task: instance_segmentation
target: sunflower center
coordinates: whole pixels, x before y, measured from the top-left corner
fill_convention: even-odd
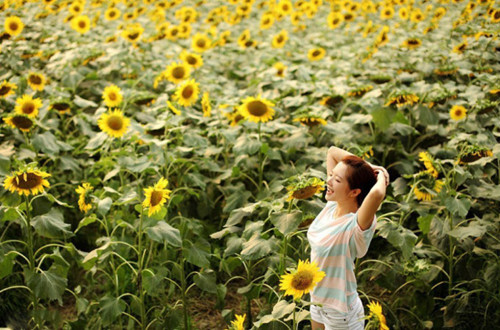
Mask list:
[[[305,290],[310,287],[313,281],[313,275],[311,272],[307,271],[300,271],[295,274],[291,282],[291,285],[294,289],[299,290]]]
[[[118,131],[122,128],[124,124],[123,120],[120,116],[114,115],[113,115],[109,117],[107,121],[107,126],[111,129],[117,131]]]
[[[312,54],[313,57],[316,57],[320,55],[322,53],[318,50],[315,50]]]
[[[183,89],[182,93],[182,97],[186,99],[188,99],[193,95],[194,91],[193,87],[191,86],[187,86]]]
[[[178,33],[178,29],[172,29],[171,32],[171,36],[176,36]]]
[[[133,33],[129,34],[129,38],[132,40],[134,40],[138,38],[139,37],[139,33],[135,32],[137,33]]]
[[[247,106],[247,108],[248,110],[251,115],[259,117],[262,116],[267,113],[268,109],[267,105],[262,102],[257,100],[258,101],[251,101]]]
[[[22,116],[16,116],[12,118],[12,122],[17,128],[22,129],[29,129],[33,124],[33,123],[29,118]]]
[[[281,34],[279,37],[278,35],[277,41],[278,43],[282,43],[284,40],[284,38]]]
[[[418,40],[414,39],[411,39],[407,42],[411,45],[417,45],[419,44]]]
[[[163,193],[164,192],[155,190],[151,193],[150,204],[150,205],[154,207],[154,206],[158,205],[161,201],[163,197]]]
[[[196,41],[196,45],[201,48],[205,48],[206,44],[206,41],[203,39],[199,39]]]
[[[336,19],[333,19],[332,23],[333,25],[337,25],[339,23],[339,19],[338,18],[334,18]]]
[[[27,101],[29,102],[24,103],[22,107],[22,112],[26,114],[30,114],[35,111],[35,106],[33,102]]]
[[[245,42],[245,47],[249,47],[253,45],[253,41],[249,40]]]
[[[117,97],[116,93],[112,92],[111,91],[108,95],[108,97],[111,101],[115,101],[117,98]]]
[[[5,95],[9,93],[11,89],[9,86],[2,86],[0,89],[0,96],[1,96]]]
[[[78,22],[78,26],[83,29],[84,28],[86,27],[86,22],[82,20]]]
[[[30,82],[34,84],[38,84],[37,85],[42,83],[42,80],[40,76],[35,75],[31,75],[29,78]]]
[[[180,67],[176,67],[172,70],[172,74],[176,79],[180,79],[184,78],[185,74],[185,72],[184,68]]]
[[[12,22],[9,24],[9,28],[14,31],[18,29],[19,27],[18,23],[16,22]]]
[[[39,176],[33,173],[26,173],[26,181],[25,179],[25,175],[23,174],[17,176],[15,182],[16,182],[18,187],[22,189],[31,189],[40,185],[41,185],[42,181],[42,177]]]
[[[55,103],[57,104],[53,104],[52,106],[55,110],[62,111],[69,109],[69,104],[65,103]]]
[[[115,11],[111,11],[110,13],[109,11],[109,17],[111,17],[111,18],[115,16],[116,15]]]
[[[460,117],[462,114],[462,110],[458,109],[456,110],[455,111],[455,116]]]
[[[192,56],[188,56],[186,59],[189,64],[191,65],[195,65],[197,63],[197,59],[196,58]]]

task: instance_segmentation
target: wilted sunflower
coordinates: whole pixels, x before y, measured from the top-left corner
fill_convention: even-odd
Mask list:
[[[308,293],[313,290],[316,285],[323,279],[326,274],[318,268],[315,262],[311,263],[307,260],[306,261],[298,260],[298,266],[295,272],[287,274],[282,275],[280,281],[280,289],[285,291],[285,295],[293,295],[294,299],[300,299],[303,295]]]
[[[338,104],[339,104],[344,101],[344,97],[340,95],[331,95],[333,96],[328,96],[324,97],[320,100],[320,104],[323,106],[333,107]]]
[[[46,83],[46,79],[44,75],[39,73],[30,72],[28,76],[27,81],[29,85],[33,90],[42,91],[44,88]]]
[[[243,104],[238,107],[238,109],[241,115],[251,121],[256,122],[266,122],[273,117],[275,112],[273,108],[270,108],[275,105],[270,101],[266,99],[262,99],[260,95],[257,98],[253,97],[249,97],[245,98],[242,102]]]
[[[455,105],[451,108],[450,113],[450,118],[456,121],[461,120],[465,118],[467,113],[467,109],[463,106],[459,105]]]
[[[42,105],[42,101],[38,98],[34,98],[30,95],[26,94],[19,98],[18,99],[17,97],[15,111],[18,114],[24,114],[30,117],[31,118],[35,118],[38,114],[39,109]]]
[[[475,145],[469,145],[464,148],[461,151],[458,157],[458,163],[463,165],[464,164],[470,163],[484,157],[492,157],[493,155],[492,151],[488,148]]]
[[[49,187],[50,185],[48,181],[44,179],[51,176],[51,175],[45,172],[39,170],[35,168],[29,168],[25,170],[18,171],[11,176],[7,176],[4,181],[4,188],[12,192],[18,191],[16,192],[20,195],[24,195],[28,196],[29,194],[36,195],[40,193],[44,192],[44,186]]]
[[[31,118],[26,115],[22,114],[16,114],[3,118],[4,122],[13,128],[17,128],[24,132],[28,132],[33,126],[34,122]]]
[[[272,42],[272,47],[275,48],[283,48],[283,47],[288,39],[288,33],[287,31],[283,29],[278,34],[273,37]]]
[[[126,40],[132,43],[136,43],[141,38],[143,31],[144,33],[144,29],[142,26],[138,25],[131,25],[133,26],[129,26],[124,30],[122,31],[121,36]]]
[[[62,102],[57,102],[53,103],[49,106],[49,110],[52,109],[56,110],[61,114],[70,114],[71,104],[67,102],[61,101]]]
[[[455,46],[452,51],[456,53],[461,54],[464,52],[467,47],[468,44],[467,41],[463,41],[463,42]]]
[[[79,208],[82,212],[87,213],[92,207],[91,203],[86,203],[86,197],[88,196],[88,192],[89,192],[94,188],[89,184],[91,183],[84,183],[76,189],[75,190],[79,195],[79,196],[78,202]]]
[[[366,319],[368,319],[368,324],[367,322],[366,328],[373,329],[385,330],[389,330],[388,326],[387,326],[385,317],[382,312],[382,308],[380,304],[378,302],[372,301],[367,305],[370,311],[370,312]]]
[[[438,176],[438,173],[435,167],[434,168],[434,163],[433,159],[428,152],[421,152],[417,155],[419,156],[419,160],[423,162],[428,172],[435,178],[439,177]]]
[[[201,56],[200,55],[183,50],[180,55],[181,60],[183,61],[193,68],[198,68],[202,66],[203,64],[203,60]]]
[[[285,75],[285,71],[287,67],[282,63],[280,62],[276,62],[273,66],[276,70],[276,75],[280,77],[284,77]]]
[[[14,89],[17,89],[17,85],[13,83],[10,83],[5,80],[1,83],[0,84],[0,98],[5,98],[12,94],[14,94]]]
[[[119,18],[121,14],[121,12],[118,8],[114,7],[109,7],[105,12],[105,19],[108,21],[113,21]]]
[[[308,59],[311,61],[316,61],[320,60],[325,56],[326,52],[324,48],[318,47],[320,48],[314,48],[309,50],[308,53]]]
[[[385,106],[394,105],[396,105],[398,108],[407,105],[412,105],[418,102],[420,98],[416,95],[409,92],[403,91],[402,92],[398,92],[393,95],[386,103]]]
[[[348,96],[353,97],[360,97],[367,93],[369,91],[373,89],[373,86],[371,85],[365,85],[354,89],[349,92],[348,91]]]
[[[80,34],[84,34],[90,30],[90,20],[88,16],[86,15],[79,15],[71,19],[71,28],[80,33]]]
[[[190,74],[190,67],[189,65],[185,63],[180,62],[182,63],[172,62],[167,68],[165,74],[166,79],[176,84],[177,84],[188,78]]]
[[[302,181],[299,177],[299,181],[295,183],[288,186],[287,188],[289,197],[288,196],[287,201],[291,201],[293,199],[307,199],[324,190],[325,182],[315,177],[312,177]]]
[[[193,50],[197,52],[202,53],[211,48],[211,40],[206,34],[198,33],[193,36],[191,46]]]
[[[210,117],[212,108],[211,105],[209,94],[208,92],[204,92],[202,98],[202,102],[201,100],[203,115],[205,117]]]
[[[120,110],[116,109],[112,111],[108,111],[108,113],[103,113],[100,117],[98,121],[98,125],[101,130],[110,136],[118,138],[123,136],[126,132],[130,123],[130,119],[124,116]]]
[[[163,205],[170,196],[171,190],[166,189],[168,184],[168,180],[162,177],[155,185],[147,188],[144,188],[145,198],[142,205],[146,208],[149,208],[148,213],[148,217],[160,211]]]
[[[230,330],[244,330],[244,323],[246,316],[246,314],[240,315],[236,314],[235,316],[236,320],[232,321]]]
[[[292,120],[295,122],[300,122],[302,125],[310,127],[314,127],[319,125],[323,125],[323,126],[327,124],[327,121],[319,116],[307,114],[308,115],[302,115],[297,117]]]
[[[114,85],[107,86],[104,90],[102,96],[104,102],[107,107],[117,107],[122,102],[123,98],[123,96],[120,88],[117,86],[113,84]]]
[[[416,38],[409,38],[403,42],[402,47],[405,47],[409,49],[415,49],[421,46],[422,42],[420,39]]]
[[[344,16],[338,12],[330,12],[328,16],[327,17],[327,23],[329,28],[331,29],[335,29],[343,22]]]
[[[458,67],[456,65],[452,64],[445,64],[443,65],[442,65],[436,69],[434,71],[435,74],[441,76],[448,76],[453,74],[457,72],[458,71]]]
[[[174,106],[171,102],[167,100],[167,105],[169,109],[177,115],[181,115],[181,111]]]
[[[196,83],[194,79],[186,80],[181,86],[180,84],[177,88],[175,94],[173,98],[175,99],[177,103],[183,106],[189,106],[193,104],[197,101],[199,94],[199,83]]]
[[[16,16],[10,16],[5,19],[4,26],[4,30],[11,36],[15,36],[19,35],[22,31],[24,27],[24,25],[20,18]]]
[[[410,185],[413,189],[415,196],[418,200],[429,201],[438,194],[441,190],[444,184],[442,180],[438,180],[432,176],[430,172],[426,171],[423,171],[416,174],[415,178],[418,180],[415,186],[412,184]]]

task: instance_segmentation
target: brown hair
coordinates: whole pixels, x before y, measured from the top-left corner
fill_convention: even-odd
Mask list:
[[[350,155],[343,157],[342,162],[349,166],[347,181],[349,185],[350,189],[361,189],[361,193],[356,197],[357,201],[358,207],[360,207],[364,199],[371,189],[375,184],[377,180],[375,172],[369,164],[361,158],[357,156],[353,155]]]

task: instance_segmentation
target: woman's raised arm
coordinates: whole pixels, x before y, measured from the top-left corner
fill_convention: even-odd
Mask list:
[[[328,177],[332,176],[332,172],[334,168],[344,157],[349,155],[353,155],[353,154],[349,152],[334,146],[333,146],[328,149],[327,156],[327,177]]]
[[[359,208],[358,213],[358,218],[357,220],[360,228],[363,230],[370,228],[375,214],[383,200],[385,196],[386,192],[386,188],[389,184],[387,171],[383,168],[379,169],[375,169],[377,176],[377,181],[365,198],[362,204]]]

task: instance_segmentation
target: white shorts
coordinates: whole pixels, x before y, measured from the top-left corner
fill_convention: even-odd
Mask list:
[[[321,307],[314,305],[310,305],[310,309],[311,319],[316,322],[323,324],[325,326],[325,330],[364,330],[364,315],[365,317],[363,306],[359,295],[352,304],[348,308],[349,310],[347,315],[340,312],[334,309],[326,307]]]

